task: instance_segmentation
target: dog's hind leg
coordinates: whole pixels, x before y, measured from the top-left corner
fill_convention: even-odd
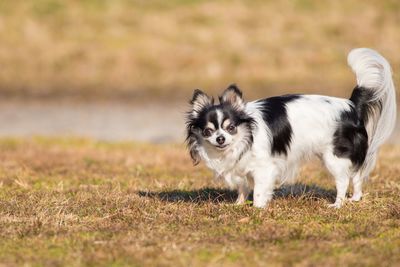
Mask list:
[[[237,187],[238,193],[238,197],[235,204],[240,205],[245,204],[246,200],[247,200],[250,193],[252,189],[252,178],[248,176],[246,176],[238,180]]]
[[[236,205],[240,205],[245,204],[246,201],[251,191],[251,189],[247,183],[242,183],[238,185],[238,197],[235,203]]]
[[[365,180],[367,180],[370,173],[372,171],[375,166],[377,158],[377,153],[373,153],[368,155],[370,156],[366,159],[367,163],[365,167],[365,162],[363,168],[359,170],[355,176],[353,178],[353,195],[350,200],[353,201],[360,201],[362,197],[362,185]]]
[[[244,204],[246,201],[251,191],[251,188],[247,177],[246,176],[242,177],[235,174],[227,174],[223,177],[226,183],[230,188],[231,189],[236,189],[238,193],[238,196],[236,201],[235,204],[240,205]]]
[[[340,208],[343,204],[346,198],[346,195],[350,180],[351,174],[352,174],[351,167],[352,169],[352,164],[350,160],[346,158],[339,158],[329,151],[328,153],[324,154],[323,158],[325,165],[329,171],[334,177],[335,179],[337,192],[336,199],[334,203],[329,205],[329,207]]]
[[[360,172],[356,172],[358,173],[352,178],[353,186],[353,194],[351,198],[350,197],[350,201],[360,201],[362,197],[362,189],[363,177],[362,177]]]

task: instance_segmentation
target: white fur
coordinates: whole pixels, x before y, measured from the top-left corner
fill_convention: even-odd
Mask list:
[[[260,109],[260,103],[256,101],[244,103],[245,112],[255,120],[257,126],[253,131],[254,142],[250,149],[240,158],[243,144],[239,140],[249,132],[244,129],[239,130],[236,138],[227,140],[229,147],[222,151],[216,150],[214,146],[206,144],[198,147],[199,155],[218,177],[223,177],[232,188],[237,188],[239,193],[237,203],[243,203],[254,185],[254,207],[264,207],[272,199],[273,189],[278,181],[284,182],[292,179],[296,176],[298,168],[303,161],[315,156],[321,159],[330,173],[335,177],[337,192],[336,200],[332,207],[341,207],[345,198],[350,179],[353,179],[354,189],[353,200],[358,201],[362,195],[361,187],[363,178],[374,168],[377,152],[380,145],[388,138],[394,127],[396,112],[395,91],[391,76],[390,66],[385,59],[373,50],[364,48],[351,51],[348,57],[348,61],[357,77],[357,85],[375,90],[375,100],[381,100],[383,105],[381,113],[377,114],[367,128],[369,139],[369,148],[366,161],[359,172],[353,173],[351,160],[344,158],[339,158],[333,154],[333,137],[341,112],[351,109],[353,103],[347,99],[315,95],[307,95],[286,104],[287,113],[292,129],[292,141],[287,155],[271,155],[271,132],[267,125],[264,121]],[[222,130],[215,134],[225,134]]]
[[[389,138],[394,128],[396,120],[396,93],[392,78],[391,68],[387,60],[374,50],[366,48],[358,48],[351,51],[348,56],[348,63],[357,77],[357,85],[374,90],[375,100],[382,100],[382,109],[380,113],[375,115],[374,117],[367,126],[367,130],[369,138],[369,147],[365,163],[360,173],[362,179],[366,179],[373,168],[374,168],[379,147]]]

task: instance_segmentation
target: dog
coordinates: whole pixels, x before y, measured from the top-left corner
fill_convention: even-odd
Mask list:
[[[390,66],[386,59],[374,50],[366,48],[357,48],[348,53],[348,64],[356,75],[357,83],[349,99],[317,95],[290,94],[247,102],[243,99],[241,90],[234,84],[228,87],[219,98],[219,103],[214,103],[214,99],[197,88],[190,102],[191,106],[186,119],[187,136],[186,140],[188,149],[195,165],[202,160],[217,176],[222,178],[232,188],[238,191],[237,204],[244,204],[253,189],[253,206],[264,209],[273,196],[273,191],[277,182],[293,181],[301,163],[314,156],[319,157],[335,179],[337,193],[335,202],[329,207],[340,208],[344,203],[350,180],[353,184],[353,194],[350,200],[359,201],[362,197],[362,185],[374,168],[380,146],[388,139],[395,126],[396,116],[396,94]]]

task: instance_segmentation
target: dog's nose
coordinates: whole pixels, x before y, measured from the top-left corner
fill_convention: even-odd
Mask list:
[[[217,137],[216,140],[219,145],[222,145],[225,141],[225,137],[221,135]]]

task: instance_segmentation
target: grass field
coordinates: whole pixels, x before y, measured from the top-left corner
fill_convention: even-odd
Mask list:
[[[255,209],[251,205],[237,206],[232,204],[236,194],[224,189],[203,166],[193,167],[185,150],[181,145],[154,145],[127,143],[108,143],[79,139],[62,139],[34,138],[30,139],[0,139],[0,266],[173,266],[242,266],[246,265],[305,266],[400,266],[400,147],[388,146],[383,149],[377,168],[365,187],[366,197],[359,203],[347,203],[341,210],[329,209],[325,206],[332,201],[335,192],[332,179],[315,163],[305,166],[297,185],[284,187],[276,192],[276,197],[266,210]]]
[[[226,189],[203,165],[194,167],[182,144],[107,143],[88,139],[35,137],[31,138],[0,138],[0,266],[266,266],[400,266],[400,146],[387,146],[382,149],[377,167],[365,187],[365,198],[359,203],[348,203],[340,210],[327,208],[335,196],[334,182],[317,162],[305,166],[296,184],[283,186],[276,190],[274,199],[266,210],[252,208],[251,201],[242,206],[233,205],[237,193]],[[346,1],[282,0],[278,1],[206,0],[0,0],[0,97],[5,104],[14,105],[9,99],[20,98],[21,109],[3,109],[5,122],[22,120],[20,115],[28,112],[25,101],[37,98],[56,100],[54,112],[64,113],[57,104],[70,97],[78,103],[82,100],[117,100],[135,100],[128,104],[142,103],[144,112],[155,107],[143,100],[176,101],[189,98],[194,88],[200,88],[212,94],[218,93],[229,84],[235,82],[243,89],[246,99],[290,92],[314,93],[348,97],[356,80],[346,63],[347,53],[354,47],[373,47],[387,57],[393,68],[395,84],[400,84],[400,2],[396,0]],[[74,115],[73,120],[83,120],[82,129],[90,124],[90,120],[83,115]],[[45,127],[33,116],[27,126]],[[68,117],[59,117],[66,121],[61,127],[69,124]],[[145,123],[137,123],[138,127],[150,127]],[[54,126],[50,120],[44,124]]]
[[[400,57],[399,49],[400,39],[400,5],[398,0],[346,1],[287,0],[277,1],[236,1],[225,0],[215,1],[193,0],[117,0],[113,1],[99,0],[18,0],[0,2],[0,96],[81,96],[89,98],[104,97],[129,98],[163,96],[187,98],[195,87],[216,93],[232,82],[240,84],[250,98],[285,92],[323,93],[338,96],[348,96],[356,81],[346,63],[347,52],[352,48],[365,46],[377,49],[390,61],[395,72],[395,82],[399,85]]]

